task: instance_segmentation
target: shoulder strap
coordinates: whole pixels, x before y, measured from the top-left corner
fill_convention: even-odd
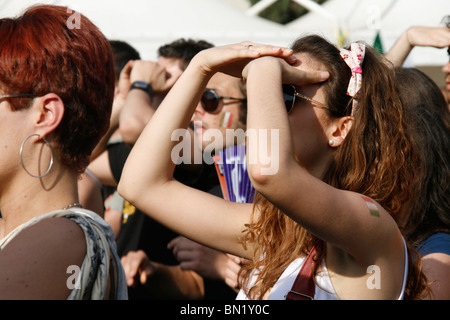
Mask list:
[[[287,295],[285,300],[313,300],[315,292],[315,285],[313,277],[313,257],[315,256],[316,250],[315,245],[307,256],[299,273],[291,289]]]

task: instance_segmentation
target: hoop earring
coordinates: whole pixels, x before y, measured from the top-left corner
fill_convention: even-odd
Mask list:
[[[53,151],[51,146],[49,142],[44,138],[42,139],[49,148],[51,152],[50,164],[46,172],[42,175],[36,176],[38,175],[34,175],[27,170],[24,163],[22,154],[23,152],[23,148],[26,142],[33,136],[41,136],[38,134],[32,134],[25,138],[21,145],[19,153],[20,154],[20,158],[23,169],[32,177],[37,178],[42,178],[47,175],[50,171],[53,165]]]

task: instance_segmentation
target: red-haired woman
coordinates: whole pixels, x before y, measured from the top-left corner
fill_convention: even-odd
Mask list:
[[[423,275],[418,271],[396,222],[404,212],[406,200],[411,196],[410,184],[415,178],[416,153],[405,125],[404,110],[395,88],[395,73],[373,49],[357,43],[341,51],[319,36],[307,36],[296,41],[291,50],[247,43],[243,43],[204,50],[195,57],[161,105],[135,145],[126,163],[119,186],[119,192],[136,206],[176,231],[196,241],[251,260],[244,268],[239,299],[281,299],[308,296],[315,299],[381,299],[420,298],[425,286]],[[172,178],[174,164],[170,161],[171,151],[176,142],[171,141],[172,130],[187,126],[208,80],[217,71],[245,77],[247,86],[248,118],[247,162],[250,178],[259,195],[254,205],[231,203],[183,186]],[[272,170],[274,162],[278,162],[277,170]],[[274,161],[266,162],[268,154]]]
[[[23,15],[16,18],[5,18],[0,20],[0,136],[2,149],[0,177],[0,204],[2,217],[0,223],[0,299],[126,299],[126,286],[123,280],[123,271],[115,251],[113,234],[110,228],[94,213],[80,207],[76,181],[89,162],[91,152],[108,127],[112,105],[115,79],[112,49],[104,36],[84,15],[76,14],[77,23],[73,24],[74,12],[65,7],[53,6],[37,6],[29,8]]]

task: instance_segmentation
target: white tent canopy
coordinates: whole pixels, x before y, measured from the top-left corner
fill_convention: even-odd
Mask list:
[[[123,40],[128,42],[136,48],[144,59],[155,59],[157,48],[162,45],[182,37],[205,40],[217,45],[232,43],[248,40],[260,43],[268,43],[287,47],[295,38],[295,31],[290,31],[280,25],[258,17],[251,17],[221,0],[120,0],[78,0],[74,1],[62,0],[43,0],[39,1],[23,0],[0,0],[0,17],[19,15],[27,7],[32,4],[43,3],[69,6],[72,9],[85,15],[98,26],[103,33],[110,39]]]
[[[363,40],[372,45],[379,30],[384,50],[389,50],[401,33],[411,26],[415,25],[430,26],[442,26],[441,21],[445,15],[450,15],[450,0],[372,0],[329,0],[320,6],[329,13],[325,15],[318,12],[310,12],[285,27],[297,32],[314,33],[320,33],[333,42],[338,43],[336,33],[339,28],[348,36],[348,41]],[[446,49],[416,47],[410,55],[408,64],[417,66],[432,65],[444,65],[448,60]]]

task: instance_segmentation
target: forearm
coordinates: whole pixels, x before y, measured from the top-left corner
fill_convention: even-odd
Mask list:
[[[126,100],[125,100],[123,109],[120,115],[119,124],[119,129],[125,143],[132,145],[135,143],[151,117],[152,117],[155,111],[151,103],[151,99],[146,92],[139,90],[131,90],[128,94]]]
[[[255,63],[249,69],[247,81],[248,105],[247,128],[249,133],[247,140],[247,167],[252,181],[259,191],[263,193],[265,188],[271,188],[271,183],[283,173],[279,171],[286,169],[286,161],[294,161],[293,156],[292,141],[289,122],[284,105],[283,100],[281,87],[282,79],[281,71],[277,62],[273,59],[262,60],[253,62]],[[265,161],[264,157],[270,159],[270,161]],[[266,76],[270,73],[270,77]]]
[[[436,27],[416,26],[412,26],[402,33],[391,49],[386,55],[385,57],[393,63],[396,68],[402,66],[407,57],[413,48],[417,46],[427,47],[442,48],[448,47],[450,44],[450,28],[446,27]]]
[[[394,67],[398,67],[402,66],[404,62],[410,53],[413,48],[408,39],[408,30],[404,31],[400,36],[389,51],[385,56],[385,58],[389,60],[393,63]]]
[[[183,74],[168,94],[165,99],[154,114],[139,137],[125,165],[119,187],[125,198],[134,201],[138,199],[141,191],[147,194],[148,189],[156,186],[172,179],[173,170],[175,165],[171,158],[171,151],[178,141],[172,141],[172,134],[178,129],[187,127],[205,86],[209,78],[208,76],[201,76],[195,66],[191,66]],[[151,162],[151,166],[147,165]]]

